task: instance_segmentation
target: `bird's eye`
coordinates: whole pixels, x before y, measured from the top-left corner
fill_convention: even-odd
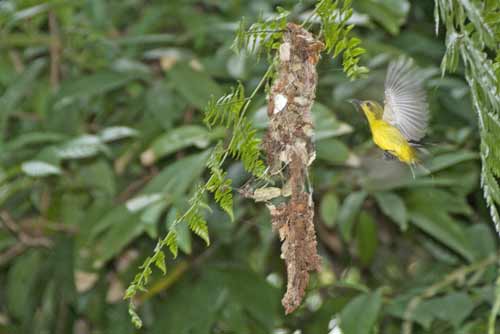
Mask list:
[[[372,107],[372,103],[368,101],[367,100],[366,104],[368,107]]]

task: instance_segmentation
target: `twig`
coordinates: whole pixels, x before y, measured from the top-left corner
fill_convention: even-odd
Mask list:
[[[2,253],[0,253],[0,266],[4,265],[17,256],[21,254],[29,248],[34,247],[38,247],[49,248],[52,246],[52,242],[50,239],[43,237],[33,237],[29,235],[20,229],[18,225],[14,221],[8,212],[4,210],[5,211],[0,212],[0,221],[5,227],[8,230],[18,239],[18,242]]]
[[[14,66],[15,71],[19,74],[23,72],[25,68],[24,64],[18,51],[13,49],[12,49],[10,50],[9,51],[9,56]]]
[[[116,201],[117,203],[121,203],[125,202],[133,196],[144,187],[147,182],[151,180],[155,175],[156,174],[149,174],[145,175],[139,179],[135,180],[129,184],[129,186],[120,193],[117,197]]]
[[[52,89],[54,90],[58,89],[59,85],[60,77],[60,63],[61,43],[59,31],[59,27],[57,22],[57,18],[53,10],[50,10],[48,14],[50,35],[51,35],[50,44],[50,81]]]
[[[0,254],[0,267],[8,263],[14,258],[22,254],[28,247],[25,245],[21,243],[16,243],[5,251],[1,253]]]

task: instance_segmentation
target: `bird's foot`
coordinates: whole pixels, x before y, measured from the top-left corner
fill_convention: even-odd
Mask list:
[[[392,160],[396,159],[396,156],[394,155],[389,151],[384,151],[384,152],[383,156],[384,160]]]

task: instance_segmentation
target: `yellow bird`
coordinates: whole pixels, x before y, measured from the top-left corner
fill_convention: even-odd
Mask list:
[[[384,107],[374,101],[367,100],[363,101],[357,100],[350,100],[363,111],[369,123],[374,143],[384,151],[384,158],[396,158],[412,167],[419,163],[416,148],[422,148],[420,141],[425,135],[427,129],[429,116],[426,94],[422,86],[422,79],[418,75],[411,59],[402,57],[389,63],[384,90]]]

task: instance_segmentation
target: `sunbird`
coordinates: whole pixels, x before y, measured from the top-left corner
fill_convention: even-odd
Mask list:
[[[428,126],[429,114],[426,93],[422,85],[422,80],[413,64],[411,58],[401,57],[389,64],[384,87],[384,107],[375,101],[367,100],[361,101],[355,99],[351,101],[361,109],[367,118],[374,143],[384,151],[384,159],[398,159],[402,162],[409,165],[413,173],[412,167],[420,163],[416,149],[422,148],[421,140],[425,135]]]

